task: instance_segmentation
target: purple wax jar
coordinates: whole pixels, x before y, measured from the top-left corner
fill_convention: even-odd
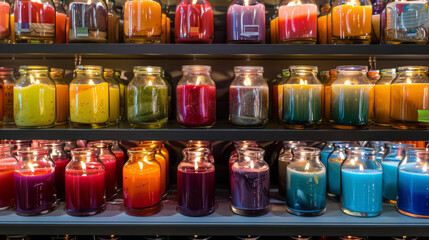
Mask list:
[[[265,43],[265,8],[264,4],[255,0],[236,0],[231,3],[228,9],[227,16],[227,39],[229,43]]]

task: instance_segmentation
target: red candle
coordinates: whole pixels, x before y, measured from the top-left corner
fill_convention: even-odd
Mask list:
[[[16,0],[14,6],[14,19],[15,27],[14,31],[16,32],[18,38],[25,33],[25,36],[33,36],[47,37],[54,36],[56,15],[53,5],[46,4],[34,1],[24,1]]]
[[[56,13],[56,43],[66,43],[66,31],[67,19],[67,15],[63,13]]]
[[[65,195],[65,170],[67,165],[70,161],[70,158],[67,156],[52,156],[52,160],[54,161],[55,165],[55,179],[56,183],[57,197],[63,200]]]
[[[302,4],[298,0],[299,4],[293,4],[281,6],[278,11],[279,19],[279,35],[280,41],[285,42],[311,42],[315,43],[317,38],[317,8],[316,4]]]
[[[124,153],[121,149],[121,151],[116,151],[112,149],[112,151],[116,158],[116,163],[117,181],[117,185],[118,187],[122,187],[123,182],[122,175],[122,171],[124,164]]]
[[[4,158],[6,159],[1,159],[0,180],[0,210],[8,208],[13,205],[15,201],[14,178],[13,171],[14,173],[14,166],[15,166],[17,162],[15,158]]]
[[[102,161],[105,167],[106,177],[105,175],[106,181],[106,199],[113,199],[117,192],[117,188],[116,181],[117,181],[116,174],[116,160],[115,156],[107,155],[101,155],[99,156],[101,163]]]
[[[211,5],[207,0],[181,0],[176,8],[175,21],[175,31],[176,43],[212,43],[213,41],[214,26],[213,17],[213,13]]]
[[[177,85],[177,110],[178,114],[177,118],[178,122],[184,126],[211,126],[215,123],[216,117],[216,87],[211,85]]]

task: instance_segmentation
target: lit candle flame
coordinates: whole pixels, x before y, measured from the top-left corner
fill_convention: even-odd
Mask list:
[[[143,170],[143,163],[139,161],[138,163],[140,170]]]
[[[310,167],[310,163],[308,162],[307,162],[304,170],[307,172],[308,171]]]
[[[351,1],[346,3],[346,5],[358,6],[357,5],[357,1],[353,0],[351,0]]]
[[[407,83],[407,84],[411,84],[412,82],[410,78],[408,78],[406,79]]]
[[[198,162],[202,159],[200,157],[196,157],[194,163],[194,170],[197,171],[199,167],[198,166]]]
[[[32,174],[33,173],[35,172],[35,169],[32,163],[29,163],[29,167]]]
[[[90,79],[89,84],[90,85],[95,85],[92,79],[91,81]]]
[[[199,85],[202,79],[202,76],[197,76],[196,86],[197,85]]]
[[[150,79],[148,85],[151,86],[152,86],[152,81]]]
[[[250,161],[250,169],[254,169],[255,165],[254,167],[254,161]]]
[[[308,85],[307,80],[304,80],[300,79],[300,85],[307,85],[307,83]]]
[[[351,85],[351,82],[348,80],[346,80],[345,83],[345,85]]]
[[[81,165],[83,172],[84,175],[88,174],[86,172],[87,167],[85,163],[86,162],[81,161]]]
[[[197,2],[197,0],[193,0],[192,3],[192,4],[196,4]]]
[[[32,84],[38,84],[41,82],[39,80],[35,80],[33,76],[31,74],[30,76],[30,80]]]
[[[363,172],[364,169],[362,164],[360,164],[359,167],[360,172]]]
[[[244,82],[245,87],[246,86],[250,86],[251,84],[251,82],[249,78],[248,77],[247,75]]]
[[[244,0],[244,4],[245,6],[249,6],[249,0]]]
[[[427,163],[425,163],[422,170],[423,170],[424,173],[428,172],[427,171]]]

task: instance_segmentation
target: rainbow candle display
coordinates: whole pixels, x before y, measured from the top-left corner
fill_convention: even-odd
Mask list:
[[[420,217],[429,218],[429,175],[427,170],[427,164],[422,167],[415,164],[410,165],[400,169],[398,175],[398,192],[397,207],[400,212],[407,215],[415,217]]]
[[[244,2],[239,1],[233,4],[228,8],[227,17],[227,38],[228,42],[233,43],[261,43],[265,42],[265,7],[263,3],[257,2],[253,5],[249,5],[249,0],[244,0]]]
[[[190,127],[195,126],[211,126],[215,124],[216,118],[216,87],[211,85],[178,85],[177,88],[177,121],[184,126]]]
[[[301,4],[301,1],[294,1],[286,5],[280,6],[278,11],[279,19],[279,36],[280,42],[287,43],[310,43],[315,44],[317,40],[317,5],[312,3],[308,4]]]

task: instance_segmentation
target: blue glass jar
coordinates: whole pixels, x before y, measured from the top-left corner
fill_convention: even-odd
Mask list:
[[[341,193],[340,184],[341,179],[340,177],[341,165],[346,158],[346,148],[352,147],[352,143],[343,142],[345,143],[334,143],[334,149],[328,157],[327,166],[327,171],[328,177],[327,188],[328,196],[335,198],[339,197]]]
[[[286,195],[286,207],[288,212],[295,215],[312,216],[322,215],[326,209],[326,170],[319,157],[320,155],[320,150],[316,148],[306,147],[292,148],[293,159],[287,168],[286,187],[287,194]]]
[[[345,214],[362,217],[372,217],[380,215],[382,210],[382,177],[383,171],[380,163],[376,161],[375,156],[376,154],[374,149],[370,148],[353,147],[346,150],[347,156],[341,167],[341,209]]]
[[[329,154],[334,150],[334,142],[330,141],[327,141],[321,151],[321,162],[325,165],[323,166],[327,167],[327,162]]]
[[[386,143],[390,143],[392,142],[382,141],[373,141],[369,142],[369,147],[376,149],[376,160],[381,163],[382,158],[384,155],[386,151],[385,145]]]
[[[392,203],[396,203],[397,197],[397,176],[398,166],[405,156],[405,148],[413,147],[415,146],[411,144],[391,143],[385,144],[386,152],[382,159],[381,163],[383,168],[383,198],[387,201]]]

